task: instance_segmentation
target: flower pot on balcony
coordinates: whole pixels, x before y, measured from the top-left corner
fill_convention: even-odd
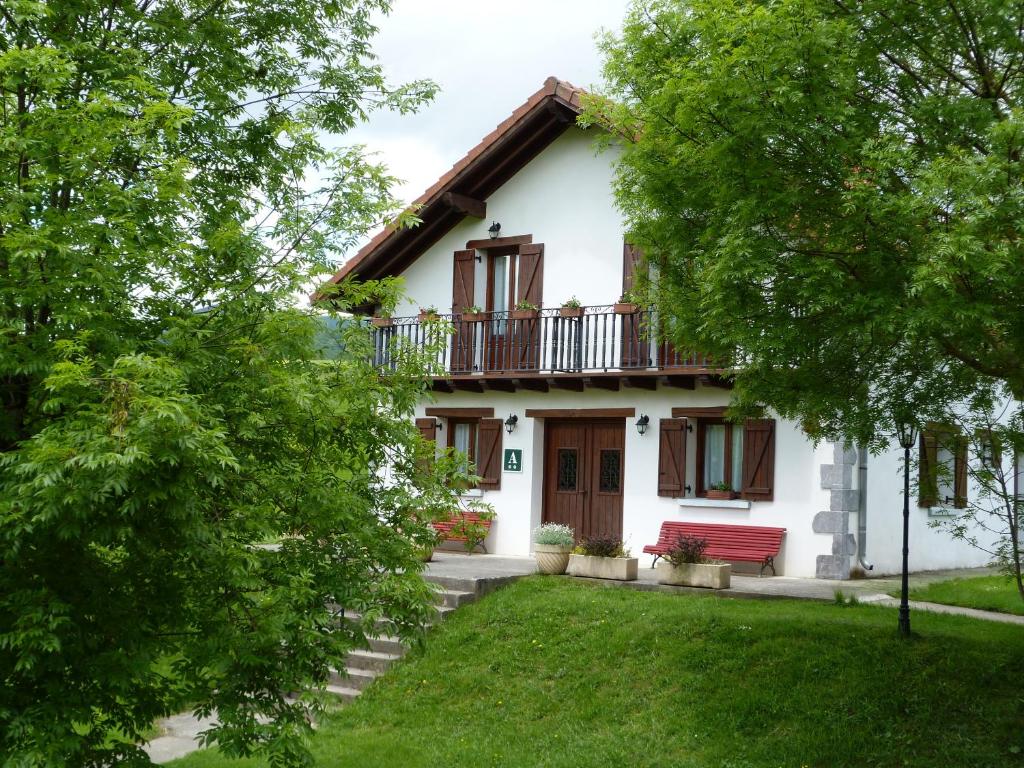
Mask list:
[[[604,557],[573,554],[569,558],[568,571],[569,575],[585,577],[627,581],[636,580],[638,575],[638,558]]]
[[[539,310],[511,310],[509,314],[512,320],[524,320],[537,319],[539,315]]]
[[[670,563],[664,562],[657,565],[656,570],[658,583],[668,585],[700,587],[714,589],[728,589],[731,581],[731,566],[727,563],[685,563],[674,566]]]
[[[487,314],[482,312],[463,312],[460,319],[464,322],[484,322],[487,318]]]
[[[426,322],[428,321],[433,322],[439,320],[439,314],[435,312],[429,312],[421,310],[418,315],[418,320],[421,322]]]
[[[379,328],[386,328],[393,327],[394,323],[394,319],[390,317],[371,317],[371,323],[372,327]]]
[[[583,316],[584,312],[584,307],[560,307],[560,316],[564,318],[579,318]]]
[[[632,303],[615,303],[612,308],[616,314],[636,314],[639,310],[639,305]]]
[[[732,490],[728,490],[708,489],[706,492],[707,499],[712,500],[730,500],[738,498],[736,492]]]

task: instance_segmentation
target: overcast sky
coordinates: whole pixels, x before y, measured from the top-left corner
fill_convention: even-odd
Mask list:
[[[601,64],[594,37],[600,29],[618,30],[626,13],[629,0],[519,0],[513,2],[490,0],[394,0],[391,14],[378,22],[381,30],[374,47],[389,78],[396,82],[429,77],[442,88],[434,102],[416,115],[382,115],[345,137],[346,142],[362,143],[375,152],[404,183],[397,192],[404,201],[411,202],[543,84],[549,74],[584,88],[600,81]]]

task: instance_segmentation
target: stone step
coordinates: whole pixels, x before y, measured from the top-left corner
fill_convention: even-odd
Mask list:
[[[386,634],[375,637],[368,638],[371,650],[378,652],[400,655],[404,655],[409,649],[409,645],[405,643],[396,636]]]
[[[398,655],[365,650],[354,650],[349,653],[346,662],[346,668],[351,671],[356,670],[367,670],[379,673],[385,671],[396,661],[402,657]]]
[[[343,685],[330,684],[325,687],[326,692],[335,696],[345,703],[352,702],[362,691]]]
[[[343,670],[332,670],[331,676],[329,680],[329,684],[352,688],[358,690],[363,690],[371,684],[378,676],[378,672],[373,670],[363,669],[351,667],[347,667]]]
[[[442,599],[441,605],[454,609],[472,602],[477,598],[475,592],[469,592],[446,589],[439,593]]]
[[[478,580],[470,578],[464,578],[452,576],[438,576],[428,575],[423,578],[429,583],[434,584],[444,589],[450,590],[476,593]]]

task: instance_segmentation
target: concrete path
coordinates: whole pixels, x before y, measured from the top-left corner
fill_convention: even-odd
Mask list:
[[[143,747],[153,763],[162,764],[186,755],[200,748],[199,734],[217,723],[214,718],[198,719],[194,718],[191,713],[181,713],[162,720],[159,724],[163,735],[152,740]]]

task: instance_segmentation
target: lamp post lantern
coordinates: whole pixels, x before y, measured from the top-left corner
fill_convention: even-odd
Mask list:
[[[898,618],[899,634],[904,637],[910,637],[910,611],[908,599],[909,514],[910,478],[910,452],[917,439],[917,431],[913,422],[908,419],[898,418],[896,422],[897,437],[904,452],[903,540],[902,545],[901,595]]]

